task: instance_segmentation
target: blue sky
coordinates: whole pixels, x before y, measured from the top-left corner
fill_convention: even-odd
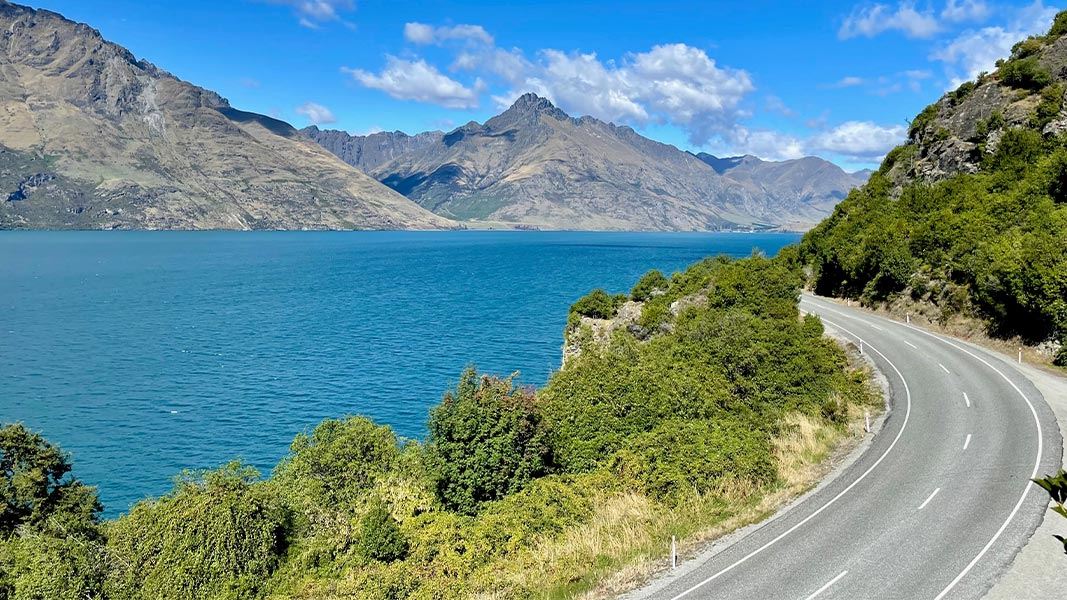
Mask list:
[[[771,160],[818,154],[850,169],[873,166],[887,150],[903,139],[908,119],[946,90],[990,67],[1020,38],[1046,30],[1057,8],[1043,1],[940,0],[927,2],[773,2],[762,0],[705,2],[459,1],[410,2],[377,0],[189,0],[157,3],[140,0],[33,0],[29,3],[93,25],[109,39],[182,78],[222,94],[238,108],[274,115],[301,127],[310,123],[357,133],[398,129],[411,133],[486,120],[525,90],[543,94],[574,116],[585,114],[633,127],[647,136],[688,149],[721,155],[751,153]]]

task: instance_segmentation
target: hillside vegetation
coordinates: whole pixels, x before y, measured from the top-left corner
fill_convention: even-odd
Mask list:
[[[996,71],[964,84],[923,111],[911,124],[909,142],[891,151],[867,185],[852,192],[827,219],[804,237],[799,255],[810,267],[812,284],[818,293],[859,299],[871,305],[905,301],[932,308],[934,318],[943,322],[960,315],[982,319],[991,335],[1043,345],[1054,362],[1067,366],[1067,183],[1067,112],[1064,108],[1067,73],[1067,12],[1062,12],[1047,35],[1029,38],[1016,45],[1010,58],[999,62]]]
[[[655,272],[641,279],[628,300],[606,295],[577,303],[567,336],[579,339],[580,351],[538,391],[468,369],[431,413],[425,442],[400,440],[390,428],[359,417],[328,419],[293,441],[289,454],[266,479],[241,463],[181,475],[170,494],[140,503],[115,521],[101,522],[94,490],[71,478],[66,455],[19,424],[0,429],[0,599],[150,598],[373,598],[566,597],[625,584],[666,554],[670,538],[700,539],[761,518],[782,501],[811,485],[828,453],[851,432],[846,424],[874,400],[864,372],[850,365],[843,350],[824,336],[819,318],[798,314],[799,271],[791,260],[754,257],[743,260],[709,259],[669,278]],[[590,342],[590,313],[613,319],[621,302],[639,309],[641,325],[613,330],[605,342]]]

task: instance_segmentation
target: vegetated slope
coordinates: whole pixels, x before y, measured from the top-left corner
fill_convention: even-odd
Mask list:
[[[397,132],[358,136],[308,129],[303,131],[345,160],[360,167],[428,209],[450,218],[509,222],[551,228],[586,229],[699,230],[733,228],[773,228],[806,229],[829,213],[831,206],[857,184],[836,167],[818,159],[772,163],[758,161],[763,169],[740,168],[737,177],[721,174],[699,157],[643,137],[628,127],[619,127],[590,117],[572,118],[543,98],[526,93],[506,111],[482,124],[472,122],[446,134],[430,132],[411,137]]]
[[[0,429],[0,484],[6,508],[0,520],[0,597],[105,597],[115,600],[167,597],[182,589],[182,598],[438,598],[575,596],[607,577],[662,552],[664,540],[737,525],[759,517],[785,497],[810,487],[815,466],[848,431],[845,424],[873,400],[863,372],[851,368],[841,348],[825,338],[819,318],[798,315],[799,270],[789,261],[756,257],[744,260],[710,259],[670,278],[650,272],[634,289],[624,315],[618,311],[620,299],[598,291],[574,304],[567,336],[578,350],[539,392],[468,370],[431,414],[425,443],[399,441],[391,429],[357,417],[328,419],[293,441],[289,454],[266,480],[238,462],[210,472],[185,474],[166,497],[142,502],[113,522],[100,524],[95,492],[66,476],[69,464],[55,448],[16,425]],[[611,319],[627,320],[598,342],[593,334]],[[42,484],[12,486],[11,479]]]
[[[219,95],[184,82],[102,39],[97,31],[53,13],[0,1],[0,206],[0,228],[290,229],[311,228],[410,228],[447,227],[455,225],[422,209],[307,140],[286,122],[234,109]]]
[[[946,322],[960,315],[981,317],[994,336],[1018,337],[1041,346],[1059,364],[1067,364],[1067,252],[1067,121],[1064,101],[1067,84],[1067,14],[1058,14],[1049,34],[1021,41],[995,71],[963,85],[927,108],[912,122],[907,143],[891,151],[870,182],[843,201],[829,218],[807,234],[801,245],[801,257],[811,266],[813,287],[820,293],[859,298],[868,303],[913,301],[934,319]]]

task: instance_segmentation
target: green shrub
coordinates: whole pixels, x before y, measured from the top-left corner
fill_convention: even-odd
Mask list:
[[[598,319],[609,319],[615,316],[619,308],[626,300],[626,296],[620,295],[611,295],[601,289],[595,289],[572,305],[570,309],[571,313]]]
[[[1038,129],[1042,129],[1059,115],[1063,107],[1065,87],[1063,83],[1057,83],[1048,86],[1043,89],[1041,93],[1041,100],[1036,108],[1032,121],[1034,126]]]
[[[1017,89],[1030,90],[1039,90],[1052,83],[1052,78],[1048,71],[1041,67],[1034,57],[1006,61],[999,69],[1002,81],[1009,86]]]
[[[216,471],[183,474],[174,491],[160,499],[139,502],[128,514],[108,526],[108,551],[115,559],[107,583],[107,597],[113,600],[138,600],[144,598],[168,598],[178,594],[185,599],[254,598],[277,566],[286,546],[289,517],[276,496],[260,483],[255,469],[234,462]]]
[[[344,419],[325,419],[310,434],[298,433],[290,447],[290,453],[276,467],[272,483],[293,508],[314,520],[313,513],[324,510],[354,513],[360,506],[360,499],[380,478],[392,468],[400,453],[396,436],[390,427],[375,424],[365,417],[348,417]]]
[[[360,519],[360,529],[358,545],[358,550],[363,559],[384,562],[390,562],[403,559],[407,554],[409,547],[407,540],[400,531],[399,523],[391,515],[386,504],[379,499],[371,503],[370,510]]]
[[[428,469],[439,499],[446,508],[465,514],[474,514],[484,502],[496,500],[521,489],[532,479],[548,472],[552,462],[552,455],[535,396],[531,391],[514,388],[512,378],[479,377],[474,368],[468,368],[462,375],[456,389],[448,393],[439,405],[432,410],[428,424],[427,453]]]
[[[692,494],[702,494],[714,490],[717,485],[728,479],[756,488],[774,481],[778,477],[768,433],[739,421],[723,420],[686,421],[671,419],[662,422],[650,431],[635,436],[614,456],[613,469],[624,480],[635,482],[640,489],[659,499],[680,499]]]
[[[938,105],[935,103],[927,106],[920,112],[910,124],[908,134],[909,139],[914,141],[936,117],[939,111]]]
[[[1055,15],[1053,22],[1047,35],[1047,39],[1053,40],[1062,36],[1067,32],[1067,11],[1061,11]]]
[[[1038,54],[1042,49],[1044,42],[1042,38],[1032,36],[1024,40],[1018,42],[1011,48],[1011,55],[1013,59],[1020,59],[1032,56]]]
[[[635,301],[643,302],[653,296],[654,293],[664,291],[668,288],[670,281],[659,271],[654,269],[649,271],[640,278],[631,291],[630,298]]]
[[[974,91],[977,86],[975,82],[971,81],[966,81],[947,95],[954,106],[957,105]]]

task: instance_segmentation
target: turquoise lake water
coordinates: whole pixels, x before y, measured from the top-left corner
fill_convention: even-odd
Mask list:
[[[521,371],[520,382],[540,386],[559,365],[568,305],[595,286],[623,293],[650,267],[669,273],[711,254],[748,255],[756,247],[771,255],[799,238],[790,234],[706,234],[495,232],[222,233],[215,232],[0,232],[0,422],[22,421],[74,455],[75,475],[99,488],[108,516],[124,512],[139,499],[167,492],[180,469],[214,467],[238,456],[268,474],[295,435],[325,418],[359,413],[393,426],[403,437],[422,437],[428,412],[468,363],[497,375]]]

